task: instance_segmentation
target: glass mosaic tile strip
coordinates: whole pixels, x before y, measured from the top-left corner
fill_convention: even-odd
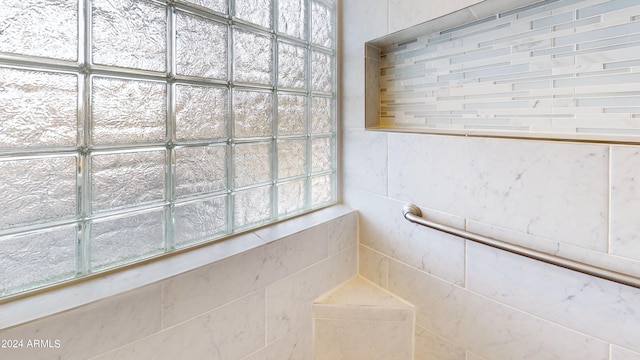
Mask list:
[[[437,19],[431,22],[445,24],[436,30],[430,22],[405,30],[406,38],[402,38],[402,31],[368,43],[367,70],[367,98],[377,89],[379,102],[367,107],[367,128],[383,127],[431,130],[435,124],[440,132],[450,130],[457,134],[468,134],[459,129],[482,129],[482,135],[505,136],[505,131],[514,136],[557,138],[573,132],[568,138],[640,142],[632,137],[636,132],[638,124],[632,121],[640,109],[640,102],[633,87],[640,82],[640,24],[629,15],[640,11],[640,4],[634,1],[584,0],[554,0],[521,4],[520,8],[482,17],[465,24],[446,23],[447,19]],[[486,10],[481,3],[460,11],[483,14]],[[585,137],[580,134],[597,134],[597,128],[603,128],[602,137],[594,136]],[[420,34],[418,30],[429,26],[434,30]],[[611,137],[610,134],[624,134],[624,137]],[[560,121],[570,116],[571,123]],[[376,57],[374,49],[381,55]]]

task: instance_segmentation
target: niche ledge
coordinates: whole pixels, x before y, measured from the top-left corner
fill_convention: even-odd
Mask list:
[[[365,130],[446,135],[608,143],[640,144],[640,57],[636,45],[623,39],[629,36],[640,36],[638,20],[628,15],[630,8],[637,9],[638,5],[620,2],[601,2],[554,0],[485,0],[455,12],[365,43]]]

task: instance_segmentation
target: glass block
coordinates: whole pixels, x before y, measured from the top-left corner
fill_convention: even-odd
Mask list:
[[[312,59],[311,86],[314,91],[331,92],[332,88],[333,70],[332,59],[329,54],[314,51],[312,54]]]
[[[178,12],[176,22],[176,62],[178,74],[198,77],[227,80],[227,49],[228,43],[227,39],[228,29],[227,25],[193,15]]]
[[[218,191],[226,189],[226,159],[227,149],[226,145],[216,145],[218,146],[195,147],[179,147],[175,149],[176,163],[176,196],[181,197]]]
[[[234,196],[234,229],[247,227],[253,225],[257,225],[265,223],[270,219],[271,197],[271,186],[266,186],[238,192]]]
[[[13,148],[23,148],[37,146],[76,146],[78,130],[78,84],[77,75],[57,73],[21,70],[6,68],[0,68],[0,147]]]
[[[40,231],[0,237],[0,269],[0,297],[73,278],[76,273],[76,225],[52,228]]]
[[[0,161],[0,173],[2,177],[0,184],[0,196],[3,200],[3,204],[0,208],[0,228],[7,228],[21,225],[72,218],[76,215],[76,179],[77,157],[54,157],[7,160]]]
[[[238,90],[234,92],[234,133],[235,137],[243,138],[250,137],[259,137],[270,136],[272,133],[272,96],[270,92],[263,92]]]
[[[234,165],[234,184],[235,188],[267,182],[271,179],[271,155],[270,153],[271,143],[246,143],[244,144],[235,144],[234,149],[233,163]]]
[[[2,3],[2,11],[0,11],[0,52],[76,61],[77,60],[78,32],[78,0],[9,0]]]
[[[283,87],[301,89],[306,89],[306,74],[307,52],[306,48],[282,42],[278,42],[278,86]]]
[[[180,84],[175,86],[176,92],[175,124],[176,138],[182,140],[209,139],[223,138],[227,137],[228,99],[228,90],[224,88],[201,86],[184,85]]]
[[[94,272],[143,259],[162,253],[164,249],[165,220],[164,210],[161,208],[148,211],[101,219],[92,221],[91,228],[90,261],[91,271]]]
[[[227,196],[212,199],[202,200],[185,203],[176,204],[174,210],[174,242],[176,247],[179,248],[192,244],[209,240],[226,233],[227,229]]]
[[[311,25],[311,42],[331,49],[333,45],[333,23],[332,10],[323,4],[314,1],[312,4]]]
[[[332,124],[332,101],[330,98],[314,97],[312,99],[311,112],[312,124],[311,122],[312,133],[330,133],[333,127]]]
[[[272,10],[272,0],[235,0],[235,17],[261,26],[267,28],[271,28]]]
[[[164,200],[165,158],[165,150],[157,151],[133,152],[127,152],[111,154],[92,154],[91,160],[92,208],[94,212],[138,205]]]
[[[300,39],[306,39],[305,28],[306,0],[278,0],[278,32]]]
[[[138,80],[94,77],[92,81],[92,139],[94,144],[127,143],[161,141],[165,139],[166,133],[166,87],[165,83]]]
[[[290,177],[304,175],[306,168],[306,147],[307,143],[306,139],[282,139],[277,141],[278,161],[278,178],[282,179]]]
[[[312,206],[315,207],[321,206],[329,203],[333,201],[333,197],[332,195],[333,191],[332,188],[333,174],[328,175],[313,177],[311,181],[312,185],[311,193],[312,195]]]
[[[234,28],[234,77],[235,81],[241,82],[272,85],[272,42],[270,37],[260,35]]]
[[[324,137],[322,138],[314,138],[312,141],[312,171],[315,172],[327,171],[332,169],[332,143],[331,138]]]
[[[302,211],[305,207],[306,179],[286,183],[278,184],[278,214],[283,215],[294,214]]]
[[[306,134],[306,111],[307,97],[296,95],[290,95],[279,93],[278,96],[278,135],[291,135]]]
[[[208,9],[216,11],[224,14],[228,14],[227,0],[180,0],[180,2],[194,4],[199,5]]]
[[[92,0],[92,38],[93,42],[92,55],[93,63],[98,64],[165,72],[166,67],[166,40],[167,36],[166,11],[165,7],[152,2],[123,0]]]

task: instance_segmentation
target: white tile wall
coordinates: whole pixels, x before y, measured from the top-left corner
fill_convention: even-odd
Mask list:
[[[611,252],[616,255],[633,259],[640,260],[640,223],[639,219],[640,209],[640,147],[630,147],[616,146],[612,148],[611,168],[612,166],[611,191]]]
[[[470,242],[467,246],[467,289],[487,297],[574,330],[605,340],[610,343],[640,352],[640,325],[640,315],[635,309],[640,309],[640,290],[595,278]]]
[[[389,290],[417,306],[417,324],[466,349],[471,349],[476,353],[489,359],[534,359],[538,360],[555,359],[584,359],[603,360],[608,358],[609,346],[606,342],[587,335],[582,334],[479,295],[437,278],[394,260],[390,262],[389,283]]]
[[[406,202],[417,203],[428,217],[490,236],[494,236],[552,253],[640,276],[638,229],[639,197],[635,180],[640,177],[640,146],[455,137],[364,131],[364,103],[351,104],[348,100],[362,97],[364,64],[351,56],[361,56],[362,44],[354,44],[348,32],[342,31],[346,46],[341,60],[347,69],[343,78],[359,82],[360,88],[352,83],[343,87],[342,106],[344,153],[344,203],[359,210],[360,241],[359,270],[361,275],[412,303],[417,307],[416,359],[468,360],[539,359],[571,359],[634,360],[638,358],[637,340],[640,323],[636,313],[640,296],[636,290],[541,264],[430,232],[402,219],[401,210]],[[388,7],[366,18],[359,15],[358,9],[368,7],[368,0],[353,0],[342,5],[343,19],[349,19],[349,28],[365,27],[371,34],[367,41],[435,17],[471,4],[452,1],[388,0]],[[532,71],[554,66],[552,72],[559,75],[570,66],[587,68],[594,60],[595,52],[575,60],[547,55],[547,63],[533,64]],[[461,88],[456,96],[475,96],[498,89]],[[538,15],[539,23],[560,20],[551,11]],[[637,91],[637,83],[615,85],[616,91]],[[592,93],[612,90],[599,85],[589,88]],[[527,83],[530,90],[549,85],[540,83]],[[595,5],[603,1],[575,0]],[[587,16],[582,26],[593,26]],[[549,95],[536,89],[535,96]],[[506,2],[487,0],[502,6]],[[567,95],[559,89],[555,96]]]

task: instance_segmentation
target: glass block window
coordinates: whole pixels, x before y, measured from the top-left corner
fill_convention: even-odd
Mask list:
[[[8,2],[0,13],[0,199],[0,298],[79,278],[200,244],[331,204],[336,200],[335,2],[331,0],[60,0],[54,1],[26,0]]]

